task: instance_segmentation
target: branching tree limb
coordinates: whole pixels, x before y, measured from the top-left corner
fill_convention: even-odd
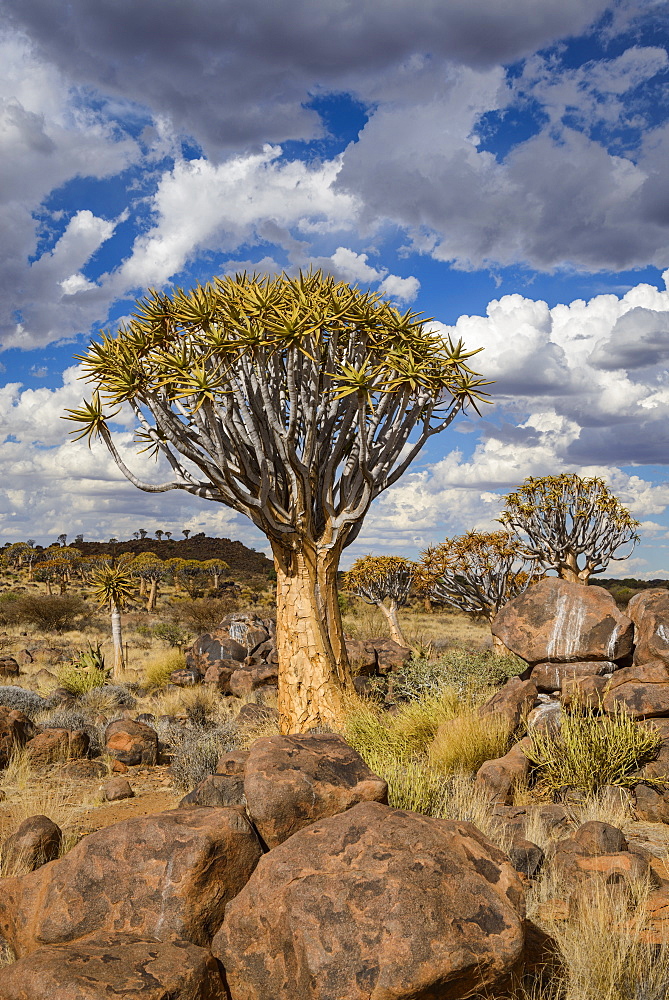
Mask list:
[[[397,610],[406,604],[416,570],[415,564],[408,560],[398,557],[368,555],[357,560],[346,574],[343,586],[368,603],[376,605],[387,618],[392,638],[401,645],[406,646],[406,642],[402,633],[397,616]]]

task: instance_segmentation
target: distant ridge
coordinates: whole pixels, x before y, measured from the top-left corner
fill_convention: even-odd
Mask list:
[[[70,543],[86,556],[108,554],[118,555],[128,551],[135,555],[146,552],[152,552],[164,560],[173,558],[194,559],[202,561],[214,558],[223,559],[229,566],[232,574],[267,575],[274,565],[265,555],[247,547],[243,543],[226,538],[209,537],[201,533],[186,539],[172,539],[160,541],[154,538],[120,540],[115,543],[77,541]]]

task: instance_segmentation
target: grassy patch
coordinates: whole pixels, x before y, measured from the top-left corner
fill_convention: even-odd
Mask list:
[[[495,714],[480,716],[474,711],[469,711],[450,720],[439,728],[428,752],[429,760],[432,766],[441,773],[447,774],[460,772],[474,774],[484,762],[504,755],[509,750],[511,739],[511,731],[507,720]]]
[[[93,667],[81,668],[71,663],[58,668],[57,675],[58,685],[76,695],[80,695],[105,685],[108,679],[108,675],[106,670]]]
[[[156,690],[166,687],[170,682],[170,676],[173,671],[185,668],[185,656],[177,649],[171,649],[155,655],[148,660],[144,667],[144,677],[145,685],[148,690]]]

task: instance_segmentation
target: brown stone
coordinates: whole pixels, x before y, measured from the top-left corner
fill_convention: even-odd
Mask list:
[[[363,801],[387,802],[387,783],[370,770],[360,755],[349,746],[341,736],[327,733],[285,736],[273,736],[257,740],[250,749],[244,772],[244,788],[248,813],[265,843],[273,848],[304,827],[322,818],[340,813]]]
[[[529,771],[530,763],[524,752],[524,748],[531,742],[526,738],[517,744],[503,757],[485,762],[479,769],[476,776],[476,785],[493,801],[497,803],[506,804],[512,799],[515,786],[524,782]]]
[[[572,835],[571,839],[582,853],[589,856],[606,855],[628,850],[628,844],[622,831],[618,828],[608,823],[597,821],[588,821],[580,826]]]
[[[555,578],[546,578],[530,586],[525,593],[509,601],[499,612],[492,623],[492,633],[515,653],[530,663],[556,662],[567,663],[590,660],[617,661],[629,656],[632,650],[633,628],[632,621],[620,612],[613,597],[604,587],[584,586]]]
[[[54,665],[64,662],[65,657],[63,652],[58,649],[50,647],[41,647],[43,648],[32,649],[31,654],[34,662],[50,665]]]
[[[59,827],[44,815],[35,815],[24,820],[13,834],[6,839],[3,848],[3,870],[5,874],[23,871],[33,871],[45,863],[56,859],[60,852],[62,841],[62,833]]]
[[[532,680],[524,680],[520,677],[512,677],[479,709],[480,715],[491,714],[496,714],[506,719],[512,729],[516,728],[523,717],[529,713],[536,701],[538,693],[536,686]]]
[[[61,761],[83,757],[87,753],[89,746],[89,738],[85,730],[54,729],[45,730],[28,741],[26,745],[26,754],[32,767],[39,768],[53,764]]]
[[[20,672],[19,669],[19,665],[17,661],[14,657],[0,657],[0,676],[18,676]]]
[[[35,727],[29,718],[21,712],[10,709],[4,706],[0,706],[0,768],[7,767],[15,748],[23,746],[35,733]]]
[[[242,665],[250,650],[246,646],[230,636],[229,626],[221,625],[222,626],[198,637],[187,654],[186,665],[195,667],[204,675],[211,665],[232,660]]]
[[[27,649],[23,649],[15,654],[15,658],[19,665],[20,666],[27,666],[33,662],[33,656]]]
[[[0,994],[4,1000],[108,1000],[112,997],[137,1000],[225,1000],[226,994],[217,964],[208,950],[184,941],[159,942],[121,936],[109,937],[105,935],[101,940],[90,940],[55,946],[40,947],[28,957],[0,969]]]
[[[395,670],[401,670],[409,661],[413,654],[410,648],[403,646],[391,639],[379,639],[370,641],[369,645],[375,648],[378,673],[383,675]]]
[[[634,664],[642,664],[651,661],[661,661],[669,666],[669,591],[664,588],[652,588],[634,596],[628,604],[627,613],[634,623],[635,632]]]
[[[576,678],[565,681],[562,691],[562,703],[566,708],[577,702],[581,707],[590,708],[598,712],[601,708],[604,696],[609,684],[609,678],[602,676],[588,676],[583,678]]]
[[[602,703],[605,711],[613,712],[616,705],[621,705],[632,718],[643,719],[669,715],[669,670],[662,661],[655,661],[618,670],[609,680]]]
[[[505,981],[522,956],[524,895],[520,881],[507,859],[470,824],[449,822],[368,802],[303,829],[264,856],[247,886],[227,907],[223,926],[213,940],[212,951],[224,966],[232,1000],[391,1000],[455,1000],[478,990],[495,995],[495,986]]]
[[[611,673],[616,670],[617,664],[607,660],[595,661],[590,660],[571,663],[539,663],[532,669],[531,678],[539,691],[550,692],[562,690],[564,684],[576,678],[580,678]]]
[[[350,638],[346,638],[346,648],[349,661],[352,671],[355,675],[366,676],[374,676],[377,672],[377,659],[376,650],[372,643]]]
[[[229,679],[233,672],[239,668],[238,661],[226,660],[214,663],[209,666],[206,671],[203,679],[205,684],[212,684],[222,694],[230,694]]]
[[[102,790],[104,800],[112,802],[134,797],[134,792],[128,781],[121,777],[115,777],[106,782]]]
[[[29,954],[42,944],[62,944],[91,935],[119,933],[165,941],[179,938],[206,946],[221,923],[226,904],[239,892],[250,876],[262,853],[259,840],[241,809],[177,809],[153,815],[129,819],[86,836],[61,859],[30,874],[0,881],[0,931],[19,958]]]
[[[230,693],[237,697],[243,698],[249,696],[256,690],[267,685],[273,685],[277,683],[278,677],[278,667],[272,663],[265,663],[257,667],[246,667],[234,671],[229,678],[229,687]]]
[[[156,763],[158,744],[158,737],[156,731],[146,724],[127,719],[119,719],[109,724],[105,731],[105,748],[107,752],[121,762],[127,765],[137,765],[141,764],[151,766]]]
[[[101,760],[84,759],[74,760],[65,764],[59,769],[59,773],[65,777],[71,778],[77,780],[98,779],[107,775],[108,771],[107,767]]]
[[[57,683],[57,676],[46,668],[42,668],[33,675],[33,680],[41,687],[51,687]]]
[[[196,667],[186,667],[186,668],[173,671],[170,675],[170,683],[179,687],[190,687],[202,682],[203,676],[201,672]]]
[[[235,720],[237,726],[243,728],[253,728],[274,721],[278,721],[278,712],[275,708],[266,705],[249,702],[242,706]]]
[[[621,879],[633,881],[640,881],[650,874],[649,863],[636,854],[629,852],[622,852],[609,855],[587,856],[575,858],[575,873],[588,876],[595,875],[603,875],[607,881],[620,881]]]
[[[669,788],[660,788],[641,783],[634,786],[635,810],[638,819],[658,823],[669,823]]]
[[[529,734],[538,733],[544,733],[555,734],[559,732],[561,728],[563,711],[561,702],[557,700],[552,700],[538,705],[527,715],[527,730]]]
[[[244,807],[245,803],[244,792],[244,780],[242,775],[226,775],[215,774],[207,776],[190,792],[182,798],[178,805],[181,808],[197,806],[221,807],[234,806]]]
[[[517,835],[514,839],[508,852],[509,859],[515,870],[528,878],[532,878],[537,875],[543,863],[545,857],[544,852],[539,846]]]
[[[216,770],[216,774],[227,775],[243,775],[249,755],[249,751],[245,750],[236,750],[221,755],[218,760]]]

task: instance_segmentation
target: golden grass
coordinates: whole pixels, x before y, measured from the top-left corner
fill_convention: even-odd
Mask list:
[[[460,772],[474,774],[484,762],[504,755],[509,748],[511,739],[511,729],[507,720],[500,716],[493,714],[481,716],[473,710],[452,718],[440,726],[428,750],[428,758],[431,765],[438,771],[444,774]]]
[[[177,649],[167,649],[160,652],[155,653],[143,664],[143,678],[145,687],[150,691],[156,690],[166,687],[170,682],[170,676],[173,671],[185,668],[185,656]]]

